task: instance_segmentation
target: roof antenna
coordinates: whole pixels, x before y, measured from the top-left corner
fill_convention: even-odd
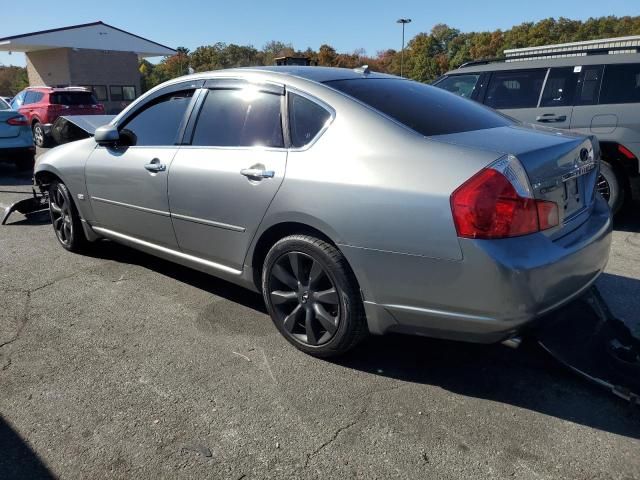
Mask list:
[[[370,73],[369,67],[368,65],[364,65],[360,67],[354,69],[355,72],[367,75]]]

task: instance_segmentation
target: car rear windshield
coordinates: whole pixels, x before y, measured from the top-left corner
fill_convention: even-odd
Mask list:
[[[72,106],[81,105],[94,105],[98,103],[94,95],[90,92],[58,92],[51,94],[50,101],[52,104],[56,104]]]
[[[425,136],[432,136],[499,127],[514,124],[508,118],[481,105],[438,88],[412,81],[400,79],[372,79],[337,80],[326,82],[327,85],[355,98]]]

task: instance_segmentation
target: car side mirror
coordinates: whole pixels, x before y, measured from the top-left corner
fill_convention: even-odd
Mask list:
[[[98,127],[95,131],[94,138],[97,144],[104,146],[108,146],[116,144],[120,140],[120,135],[118,131],[116,126],[110,125],[103,125],[105,126]]]

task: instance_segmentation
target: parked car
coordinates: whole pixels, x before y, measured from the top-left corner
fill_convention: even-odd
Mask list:
[[[35,152],[31,131],[28,121],[23,115],[12,109],[8,103],[0,98],[0,162],[13,162],[19,170],[26,170],[33,169],[34,164]]]
[[[34,174],[41,191],[48,191],[53,228],[62,247],[75,252],[99,238],[110,239],[217,276],[262,293],[273,322],[288,341],[305,352],[319,356],[341,355],[368,333],[401,332],[480,342],[495,342],[511,338],[536,318],[574,299],[594,282],[607,263],[611,239],[610,209],[596,190],[599,148],[595,137],[527,127],[483,106],[431,86],[369,71],[313,67],[267,67],[203,73],[172,80],[146,93],[91,138],[63,145],[43,154]]]
[[[626,200],[640,200],[640,114],[640,54],[606,54],[502,62],[487,61],[473,62],[447,73],[433,85],[485,104],[521,121],[596,135],[600,142],[603,162],[597,188],[608,201],[613,211],[618,211]]]
[[[32,129],[35,144],[40,147],[48,146],[52,124],[60,115],[104,115],[104,107],[96,99],[91,91],[82,87],[67,87],[63,88],[41,87],[29,87],[14,96],[11,104],[13,108],[26,116]]]

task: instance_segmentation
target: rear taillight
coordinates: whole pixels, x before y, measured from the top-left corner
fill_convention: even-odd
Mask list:
[[[29,124],[28,120],[25,116],[21,115],[17,115],[6,120],[6,123],[13,126],[26,126]]]
[[[467,238],[494,239],[520,236],[551,228],[559,223],[557,203],[534,199],[526,173],[516,157],[509,155],[500,159],[474,176],[457,189],[451,196],[451,207],[458,236]]]

